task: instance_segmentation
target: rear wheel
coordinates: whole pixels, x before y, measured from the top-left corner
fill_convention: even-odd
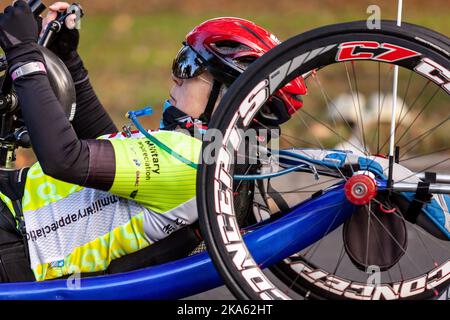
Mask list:
[[[423,212],[439,209],[442,218],[449,218],[447,187],[438,188],[431,199],[421,200],[414,194],[398,188],[402,182],[423,183],[426,171],[444,184],[448,183],[450,146],[448,141],[450,77],[449,40],[444,36],[418,26],[404,24],[400,29],[394,22],[384,21],[380,30],[367,30],[365,21],[328,26],[299,35],[283,43],[256,61],[230,88],[214,115],[210,128],[218,128],[224,136],[215,164],[200,164],[198,175],[198,202],[200,222],[210,255],[229,288],[240,299],[290,298],[292,292],[311,298],[327,299],[424,299],[435,297],[450,284],[450,249],[444,222],[435,221]],[[225,235],[235,226],[244,227],[236,218],[236,207],[232,197],[226,210],[219,205],[227,194],[233,194],[237,183],[234,160],[243,140],[240,133],[257,122],[257,112],[276,90],[301,74],[306,78],[309,94],[304,97],[304,107],[282,126],[278,139],[272,137],[271,146],[278,144],[281,150],[314,150],[324,152],[335,149],[351,153],[370,164],[379,162],[386,177],[391,173],[395,184],[386,186],[361,205],[348,198],[356,210],[341,227],[327,230],[318,241],[274,265],[271,270],[283,285],[272,283],[252,257],[256,253],[248,251],[244,266],[236,264],[236,251],[231,248],[245,244],[242,236],[231,240]],[[263,199],[262,204],[270,206],[269,200],[278,204],[272,212],[282,209],[276,215],[287,214],[290,208],[326,194],[328,185],[346,184],[361,169],[350,165],[346,170],[337,168],[334,177],[324,179],[324,171],[293,172],[281,177],[271,177],[270,189],[266,186],[254,193]],[[391,166],[385,158],[389,151],[390,125],[391,93],[394,64],[399,66],[399,97],[396,115],[395,144],[397,148],[397,163]],[[412,200],[420,204],[415,218],[410,217]],[[225,177],[235,177],[233,186],[224,181]],[[256,217],[260,220],[273,219],[269,215]]]

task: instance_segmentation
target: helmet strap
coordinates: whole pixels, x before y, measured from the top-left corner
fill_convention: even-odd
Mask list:
[[[216,80],[214,80],[212,88],[206,107],[204,111],[200,116],[199,119],[203,122],[207,124],[210,120],[219,95],[222,84],[222,83]]]

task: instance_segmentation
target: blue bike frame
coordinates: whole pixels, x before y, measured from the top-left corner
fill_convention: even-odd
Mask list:
[[[179,260],[161,265],[121,274],[86,278],[77,281],[59,280],[39,282],[0,284],[0,299],[56,300],[69,299],[178,299],[209,290],[224,284],[206,252],[205,252]],[[274,221],[264,223],[252,228],[251,232],[247,233],[244,238],[257,263],[267,267],[309,246],[342,224],[354,211],[355,207],[346,200],[343,190],[343,185],[338,185],[326,191],[323,195],[300,204],[293,208],[291,212]]]

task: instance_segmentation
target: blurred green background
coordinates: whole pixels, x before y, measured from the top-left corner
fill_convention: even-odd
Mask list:
[[[192,28],[206,19],[222,16],[234,16],[249,19],[268,29],[282,40],[311,29],[328,24],[366,18],[370,15],[366,12],[368,5],[378,5],[381,9],[381,19],[396,19],[396,1],[357,0],[319,0],[315,1],[293,0],[239,0],[217,1],[195,0],[148,0],[144,1],[128,0],[79,0],[86,12],[82,24],[80,53],[84,60],[97,93],[119,128],[126,122],[124,115],[127,110],[150,105],[155,108],[155,116],[142,122],[149,127],[156,127],[159,122],[162,103],[166,98],[171,85],[170,74],[171,62],[178,50],[184,37]],[[450,0],[405,0],[403,15],[405,21],[422,25],[448,35],[450,34]],[[0,1],[1,7],[4,7],[12,1]],[[45,5],[50,5],[52,1],[44,0]]]

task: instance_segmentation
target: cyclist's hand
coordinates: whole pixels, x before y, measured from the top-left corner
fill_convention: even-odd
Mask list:
[[[33,14],[29,5],[24,1],[20,0],[15,2],[13,6],[8,6],[4,11],[4,13],[0,13],[0,45],[7,55],[16,48],[25,46],[28,44],[36,43],[38,38],[38,24]]]
[[[56,34],[55,38],[50,45],[49,49],[55,53],[61,60],[65,62],[71,59],[76,53],[78,47],[79,41],[79,31],[75,27],[77,15],[73,14],[67,17],[65,23],[62,27],[61,31]],[[57,2],[49,6],[49,11],[47,15],[43,20],[42,25],[42,32],[45,32],[47,25],[52,21],[56,19],[59,13],[65,13],[70,6],[70,4],[65,2]]]

